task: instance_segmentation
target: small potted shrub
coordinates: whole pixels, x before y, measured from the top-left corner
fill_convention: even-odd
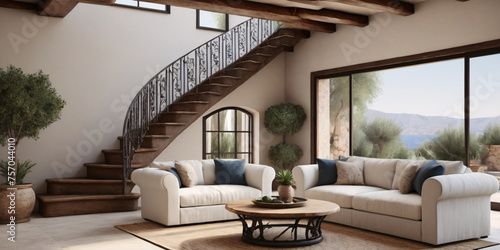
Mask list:
[[[293,201],[293,190],[295,187],[295,181],[293,178],[292,172],[288,169],[277,169],[276,172],[276,181],[279,185],[278,187],[278,191],[279,199],[286,203],[289,203]]]

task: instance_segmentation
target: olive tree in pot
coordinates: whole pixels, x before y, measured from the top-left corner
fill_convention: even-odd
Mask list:
[[[302,157],[303,153],[300,147],[296,145],[291,145],[286,143],[286,136],[291,135],[299,131],[305,122],[306,116],[304,110],[301,106],[288,103],[283,103],[278,105],[274,105],[270,107],[265,111],[264,124],[268,132],[273,134],[282,135],[283,141],[275,146],[271,146],[269,153],[269,158],[274,167],[282,170],[290,170],[299,160]],[[277,169],[276,173],[280,173],[279,169]]]
[[[30,183],[24,183],[24,178],[35,164],[28,160],[23,162],[17,158],[17,147],[21,139],[28,138],[38,139],[39,132],[60,118],[61,111],[65,103],[52,87],[48,76],[41,71],[33,74],[25,74],[21,69],[10,65],[6,69],[0,68],[0,144],[7,149],[7,160],[0,160],[0,175],[5,178],[5,182],[0,187],[0,223],[19,223],[28,221],[35,204],[35,194]]]

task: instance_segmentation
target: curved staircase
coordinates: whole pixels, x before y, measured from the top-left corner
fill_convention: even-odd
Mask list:
[[[49,217],[82,214],[129,211],[138,210],[139,194],[130,193],[134,185],[130,179],[130,173],[135,169],[148,166],[172,141],[206,111],[246,81],[281,53],[285,51],[293,52],[293,48],[301,39],[309,37],[309,31],[291,29],[279,29],[262,42],[249,47],[248,52],[205,79],[200,78],[198,84],[187,89],[168,105],[164,105],[164,110],[158,110],[154,118],[147,122],[146,128],[141,127],[143,135],[138,138],[129,138],[119,137],[120,143],[120,149],[102,150],[105,157],[105,163],[90,163],[84,164],[87,169],[87,176],[82,178],[47,179],[47,194],[37,196],[39,203],[39,211],[42,216]],[[124,146],[133,152],[130,157],[124,151]],[[135,140],[139,146],[131,146],[130,140]],[[171,94],[158,91],[159,95]],[[258,22],[270,22],[262,19]],[[127,162],[126,158],[130,159],[130,163]],[[253,18],[246,22],[252,22]]]

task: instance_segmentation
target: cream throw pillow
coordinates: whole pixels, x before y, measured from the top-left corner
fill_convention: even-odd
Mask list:
[[[198,179],[195,170],[192,165],[184,161],[175,161],[175,166],[179,175],[180,178],[183,185],[187,187],[192,187],[196,185],[198,181]]]
[[[337,182],[334,184],[341,185],[364,185],[364,179],[363,175],[364,167],[364,160],[359,160],[355,161],[349,162],[336,161],[337,171]]]
[[[409,193],[413,191],[413,181],[416,175],[418,168],[418,163],[416,162],[410,162],[404,169],[401,174],[399,181],[399,189],[400,193],[405,194]]]
[[[150,168],[151,167],[157,168],[163,170],[167,170],[167,171],[174,167],[175,163],[171,161],[167,162],[153,162],[150,164]]]

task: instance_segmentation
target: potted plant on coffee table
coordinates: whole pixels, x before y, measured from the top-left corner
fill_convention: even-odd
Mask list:
[[[293,201],[293,189],[295,189],[295,181],[293,178],[292,172],[288,169],[277,169],[276,172],[276,181],[279,183],[278,190],[279,199],[283,201],[284,202],[288,203]]]
[[[0,68],[0,144],[6,148],[8,152],[0,152],[7,156],[7,160],[0,161],[0,175],[5,178],[5,182],[0,181],[0,201],[0,223],[19,223],[28,221],[35,204],[35,194],[30,183],[24,183],[24,178],[35,164],[30,161],[20,161],[17,157],[17,148],[21,139],[28,138],[38,139],[39,132],[60,118],[61,111],[65,103],[52,87],[48,76],[41,71],[34,74],[25,74],[21,69],[10,65],[6,69]]]

